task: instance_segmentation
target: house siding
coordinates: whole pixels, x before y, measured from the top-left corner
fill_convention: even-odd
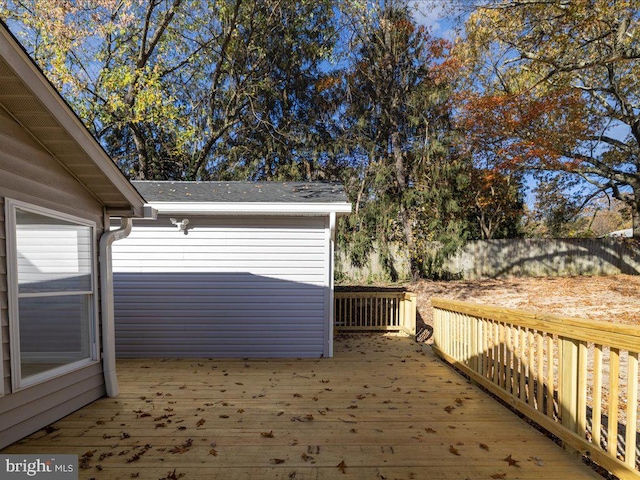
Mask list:
[[[0,325],[2,336],[1,352],[2,356],[4,395],[0,397],[0,448],[9,444],[47,425],[104,395],[105,391],[101,365],[96,363],[48,381],[15,392],[11,392],[9,337],[6,234],[4,216],[5,199],[10,198],[86,219],[96,223],[96,240],[94,244],[95,252],[98,251],[97,239],[103,231],[103,210],[98,201],[58,162],[44,150],[11,119],[0,113],[0,229]],[[43,248],[46,248],[46,239],[43,239]],[[96,287],[97,299],[99,294]]]
[[[328,278],[326,258],[326,219],[322,217],[191,217],[186,234],[172,225],[168,216],[160,216],[157,222],[136,221],[131,236],[113,245],[116,331],[116,352],[119,357],[318,357],[326,353]]]
[[[0,362],[0,377],[2,377],[2,383],[0,386],[0,393],[7,394],[10,390],[10,385],[11,381],[10,376],[9,337],[8,303],[7,280],[6,275],[7,271],[6,252],[6,246],[4,214],[4,198],[0,197],[0,293]]]

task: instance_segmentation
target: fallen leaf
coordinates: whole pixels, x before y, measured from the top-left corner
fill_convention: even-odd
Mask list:
[[[424,429],[427,433],[433,434],[437,433],[436,430],[433,429],[429,427]]]
[[[450,445],[449,450],[449,452],[455,455],[459,456],[461,455],[457,449],[452,445]]]
[[[489,448],[488,445],[481,443],[479,443],[479,447],[484,450],[487,450],[488,452]]]
[[[187,452],[192,445],[193,443],[193,439],[189,438],[182,445],[173,447],[173,448],[169,450],[169,453],[180,454]]]
[[[344,474],[346,474],[346,470],[347,466],[343,459],[336,467]]]
[[[133,456],[126,459],[127,463],[131,463],[136,461],[140,459],[140,455],[139,453],[135,453]]]
[[[274,438],[273,430],[269,432],[261,432],[261,436],[265,438]]]
[[[313,457],[309,455],[306,453],[302,453],[301,456],[302,460],[306,462],[313,460]]]
[[[491,474],[490,478],[495,479],[505,479],[506,477],[506,473],[497,473],[492,475]]]
[[[241,408],[237,410],[237,413],[241,413],[240,414],[245,412],[245,410]]]
[[[216,449],[214,448],[212,448],[211,450],[210,448],[209,455],[216,456],[217,456],[218,453]]]
[[[196,427],[200,427],[204,424],[206,420],[205,419],[201,419],[196,423]]]
[[[456,408],[450,405],[448,406],[447,406],[443,409],[448,413],[450,413]]]
[[[511,455],[504,459],[503,460],[507,462],[509,466],[512,466],[519,467],[519,465],[517,465],[519,461],[513,459]]]
[[[281,464],[285,462],[285,460],[284,459],[272,458],[271,460],[270,458],[270,463],[275,464]]]

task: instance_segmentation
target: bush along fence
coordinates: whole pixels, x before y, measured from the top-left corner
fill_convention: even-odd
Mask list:
[[[439,273],[441,278],[470,280],[490,278],[589,275],[640,274],[640,250],[633,239],[609,238],[601,239],[509,239],[478,241],[469,242],[446,260]],[[384,280],[388,280],[388,275],[374,250],[370,256],[365,266],[358,268],[351,265],[345,252],[338,252],[336,260],[336,271],[339,277],[361,282]],[[409,278],[408,254],[401,248],[392,248],[394,265],[401,278]]]
[[[476,382],[556,436],[569,448],[577,450],[621,479],[640,479],[638,396],[639,378],[640,327],[526,312],[519,310],[434,298],[434,352]]]

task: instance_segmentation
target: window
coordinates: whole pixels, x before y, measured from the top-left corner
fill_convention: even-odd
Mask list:
[[[97,360],[96,347],[97,322],[96,317],[94,246],[95,224],[85,220],[12,200],[7,200],[7,257],[9,269],[9,297],[11,360],[13,389],[17,390],[46,380]]]

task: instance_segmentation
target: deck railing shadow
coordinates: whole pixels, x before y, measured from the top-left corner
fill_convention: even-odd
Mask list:
[[[434,310],[434,352],[477,383],[561,440],[566,447],[581,453],[619,478],[640,478],[640,444],[638,408],[640,327],[547,315],[444,299],[431,299]]]

